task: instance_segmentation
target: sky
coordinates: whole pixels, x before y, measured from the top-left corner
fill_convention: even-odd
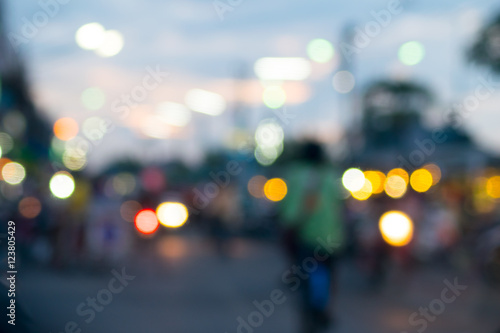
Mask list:
[[[231,7],[220,16],[211,0],[138,1],[126,0],[59,0],[65,3],[54,6],[54,1],[25,1],[5,0],[8,31],[22,36],[23,27],[45,7],[53,9],[53,16],[17,48],[27,65],[34,101],[51,123],[61,117],[72,117],[81,125],[88,118],[97,116],[109,120],[113,126],[98,143],[92,143],[89,168],[97,171],[114,160],[127,157],[140,158],[147,161],[180,158],[189,163],[196,163],[208,149],[223,146],[232,139],[233,107],[238,104],[247,128],[253,131],[261,119],[277,116],[262,104],[262,85],[254,74],[253,65],[261,57],[307,57],[307,43],[316,38],[328,39],[336,49],[333,60],[325,64],[312,64],[312,75],[302,82],[286,82],[283,86],[287,94],[286,111],[294,116],[283,128],[287,136],[314,136],[327,143],[335,144],[355,119],[349,106],[348,98],[332,88],[332,76],[343,67],[340,46],[343,30],[348,26],[364,29],[367,23],[374,20],[374,13],[387,9],[392,1],[356,0],[347,2],[307,1],[223,0],[219,2]],[[400,4],[401,13],[391,16],[390,21],[355,57],[349,68],[356,79],[355,92],[362,92],[366,86],[375,80],[393,78],[413,80],[428,87],[435,95],[435,104],[425,117],[428,126],[439,127],[450,105],[460,102],[472,93],[489,71],[468,64],[464,55],[480,28],[500,12],[500,5],[494,1],[406,0]],[[228,111],[216,117],[195,113],[189,126],[171,132],[166,139],[151,139],[144,135],[143,122],[160,102],[184,103],[187,91],[198,88],[221,94],[227,102]],[[496,106],[500,104],[500,93],[495,91],[465,120],[464,128],[483,149],[500,154],[500,136],[496,134],[500,116]],[[106,28],[119,30],[124,38],[124,48],[115,57],[103,58],[90,51],[81,49],[75,42],[75,34],[79,27],[89,22],[98,22]],[[154,90],[148,92],[142,105],[123,118],[112,111],[112,104],[141,84],[150,69],[157,69],[168,74]],[[418,41],[425,47],[425,56],[419,64],[412,66],[403,65],[398,58],[399,47],[407,41]],[[105,93],[106,102],[102,108],[92,111],[85,108],[81,101],[81,92],[90,87],[97,87]]]

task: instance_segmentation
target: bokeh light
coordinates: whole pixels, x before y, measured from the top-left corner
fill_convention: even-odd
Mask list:
[[[93,22],[94,23],[89,23],[82,26],[77,30],[75,37],[77,43],[80,48],[87,50],[94,50],[98,48],[102,43],[104,41],[105,33],[106,32],[103,26],[99,23]]]
[[[63,171],[58,171],[60,172],[55,173],[51,179],[49,185],[52,194],[56,197],[61,199],[65,199],[71,196],[75,189],[75,183],[72,175],[67,172]]]
[[[143,209],[137,213],[134,219],[136,228],[138,231],[144,234],[151,234],[155,232],[158,228],[159,224],[155,211],[151,209]]]
[[[396,199],[401,197],[406,193],[407,189],[407,183],[401,176],[397,175],[392,175],[387,177],[384,186],[385,193],[389,196]]]
[[[7,158],[0,158],[0,180],[4,180],[2,174],[2,170],[5,165],[6,164],[10,162],[11,162],[11,160]]]
[[[183,105],[178,103],[169,102],[165,102],[158,105],[156,109],[156,113],[161,120],[169,125],[179,127],[183,127],[187,125],[190,121],[192,117],[191,111],[187,107]]]
[[[73,154],[84,156],[90,151],[90,147],[91,143],[87,140],[82,137],[78,136],[76,137],[63,143],[62,151],[72,151]]]
[[[265,183],[264,188],[264,193],[266,197],[270,200],[275,202],[280,201],[284,199],[287,193],[287,186],[284,180],[283,180],[279,178],[272,178],[274,179],[270,179]]]
[[[103,138],[107,131],[107,124],[105,120],[97,116],[93,116],[95,117],[90,117],[85,120],[82,125],[82,132],[89,140],[94,141],[98,141]]]
[[[441,173],[441,169],[435,164],[427,164],[422,167],[422,168],[427,170],[431,173],[433,181],[433,184],[431,185],[436,185],[441,179],[442,174]]]
[[[262,98],[264,103],[268,108],[275,109],[282,107],[285,104],[286,100],[286,94],[282,87],[278,86],[269,86],[264,89],[263,96]]]
[[[178,236],[174,235],[170,235],[165,237],[164,237],[158,241],[157,245],[157,249],[160,255],[165,258],[171,260],[176,259],[180,259],[184,257],[189,253],[190,247],[188,241],[183,237]]]
[[[365,178],[369,180],[372,186],[372,193],[374,194],[378,194],[383,192],[384,190],[384,186],[385,180],[386,178],[384,173],[380,171],[375,171],[371,170],[369,171],[365,171],[364,174]]]
[[[165,123],[161,117],[157,115],[153,114],[146,114],[140,123],[140,127],[141,133],[148,137],[158,139],[166,139],[170,137],[172,133],[172,130],[167,123]]]
[[[408,172],[401,168],[397,168],[390,170],[387,175],[387,177],[389,177],[395,175],[399,176],[404,179],[404,180],[408,185],[409,180],[409,176]]]
[[[364,173],[359,169],[355,168],[351,168],[347,170],[343,173],[342,179],[342,183],[345,188],[349,191],[351,192],[355,192],[361,190],[365,184],[365,178]]]
[[[133,192],[136,186],[136,180],[134,175],[125,171],[114,176],[112,180],[112,185],[115,192],[116,193],[122,196],[128,195],[129,194]]]
[[[109,30],[104,33],[103,39],[98,47],[95,51],[96,54],[102,57],[111,57],[118,54],[122,49],[124,45],[124,40],[122,35],[119,31],[113,30]]]
[[[123,202],[120,207],[120,214],[123,219],[128,222],[134,222],[134,219],[137,213],[142,209],[142,205],[138,202],[133,200],[129,200],[124,202]]]
[[[8,162],[3,166],[1,171],[2,175],[4,181],[12,185],[20,184],[24,179],[26,175],[26,173],[24,167],[20,164],[16,162]]]
[[[180,227],[185,224],[187,220],[189,215],[186,206],[181,203],[177,202],[164,202],[157,207],[156,213],[157,217],[161,224],[167,227],[172,228],[176,228]]]
[[[311,70],[311,65],[309,61],[303,58],[294,57],[288,58],[279,58],[265,57],[257,60],[254,66],[254,70],[257,77],[262,80],[278,81],[285,80],[303,80],[310,76]]]
[[[488,187],[488,182],[495,177],[490,178],[482,177],[476,177],[473,182],[473,196],[472,200],[474,208],[478,213],[489,213],[493,211],[495,207],[495,202],[492,198],[491,194],[495,193],[487,193],[490,191],[495,191],[495,188],[491,185],[495,185],[495,181],[494,178],[492,183],[491,181]]]
[[[87,160],[86,155],[81,153],[82,152],[76,149],[66,149],[63,154],[62,159],[63,163],[68,170],[77,171],[82,170],[87,164]]]
[[[13,139],[12,138],[9,134],[1,132],[0,133],[0,146],[2,149],[2,153],[3,155],[7,154],[13,149],[14,143]]]
[[[486,192],[491,198],[498,199],[500,198],[500,176],[494,176],[489,178],[486,182]]]
[[[356,199],[361,201],[366,200],[372,195],[373,191],[372,183],[371,183],[369,179],[365,179],[363,185],[361,189],[357,191],[351,192],[351,195]]]
[[[350,92],[351,92],[355,85],[355,79],[353,75],[348,71],[338,71],[334,76],[332,82],[334,89],[338,92],[342,94],[346,94]]]
[[[61,155],[64,153],[66,144],[69,141],[63,141],[54,136],[51,141],[50,148],[51,148],[51,152],[57,155]]]
[[[37,198],[33,197],[27,197],[22,199],[19,203],[18,208],[20,214],[24,217],[30,219],[37,217],[40,214],[42,207],[41,203]]]
[[[264,187],[267,181],[267,178],[261,175],[256,175],[250,179],[247,185],[248,192],[254,197],[257,198],[262,198],[265,196],[264,191]]]
[[[192,110],[201,113],[213,116],[216,116],[221,114],[225,111],[226,107],[226,102],[224,98],[220,95],[212,92],[200,89],[192,89],[186,94],[185,101],[186,105]]]
[[[106,99],[106,97],[104,93],[100,88],[96,87],[91,87],[84,90],[81,95],[81,101],[85,108],[89,110],[94,111],[98,110],[104,106]]]
[[[67,141],[73,138],[78,134],[79,128],[78,124],[73,118],[65,117],[59,119],[54,123],[53,130],[55,136],[59,139],[63,141]]]
[[[268,147],[258,146],[256,147],[254,152],[254,156],[258,163],[263,166],[268,166],[273,164],[278,158],[282,152],[283,150],[283,145],[281,145],[277,147]]]
[[[263,119],[259,124],[255,132],[255,141],[258,146],[263,147],[271,147],[275,148],[283,144],[284,138],[284,133],[283,129],[280,124],[273,119]]]
[[[307,47],[307,53],[310,59],[314,61],[319,63],[323,63],[327,62],[331,60],[334,54],[334,49],[331,43],[324,39],[315,39],[310,41]]]
[[[147,191],[152,192],[159,192],[164,189],[166,184],[166,180],[164,174],[162,170],[156,167],[148,167],[141,172],[140,177],[141,184],[143,188]]]
[[[398,211],[389,211],[382,215],[379,221],[379,229],[384,240],[389,244],[393,246],[399,247],[407,245],[411,241],[413,237],[413,223],[409,216],[402,212]]]
[[[403,44],[399,49],[398,56],[400,61],[404,64],[410,66],[416,65],[422,61],[425,55],[425,51],[424,46],[420,43],[415,41],[411,41]]]
[[[433,183],[433,179],[432,175],[428,170],[424,169],[418,169],[413,172],[411,176],[410,181],[411,186],[415,191],[420,192],[425,192],[430,189]]]

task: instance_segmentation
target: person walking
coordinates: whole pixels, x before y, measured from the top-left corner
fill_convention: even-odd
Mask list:
[[[280,214],[284,234],[285,246],[290,257],[294,264],[300,266],[313,258],[315,265],[311,265],[310,272],[300,286],[301,294],[302,333],[320,332],[328,328],[332,322],[333,288],[335,279],[335,265],[344,241],[344,229],[342,221],[343,206],[339,192],[338,177],[333,167],[327,164],[321,146],[313,142],[308,142],[304,146],[297,162],[292,164],[287,173],[286,181],[288,185],[288,193],[283,201]],[[328,243],[330,247],[320,255],[316,249]]]

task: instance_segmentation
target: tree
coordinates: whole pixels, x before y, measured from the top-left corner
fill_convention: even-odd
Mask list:
[[[414,128],[419,127],[422,113],[428,109],[431,104],[433,99],[431,94],[428,89],[416,83],[400,81],[390,81],[386,80],[373,83],[367,90],[363,97],[363,130],[368,141],[376,145],[384,145],[390,143],[395,143],[395,139],[406,137]]]
[[[478,38],[476,41],[468,51],[467,55],[469,60],[478,64],[489,67],[494,71],[498,73],[500,72],[500,14],[497,17],[480,31]]]

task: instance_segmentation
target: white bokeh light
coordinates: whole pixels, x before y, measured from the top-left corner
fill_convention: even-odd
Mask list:
[[[87,50],[94,50],[98,48],[103,42],[105,38],[105,34],[106,32],[103,26],[99,23],[93,22],[94,23],[89,23],[82,26],[77,30],[75,37],[77,43],[80,48]]]
[[[109,30],[105,32],[103,40],[97,49],[95,50],[96,54],[102,57],[111,57],[117,55],[122,49],[124,45],[124,39],[122,35],[119,31],[115,30]]]

